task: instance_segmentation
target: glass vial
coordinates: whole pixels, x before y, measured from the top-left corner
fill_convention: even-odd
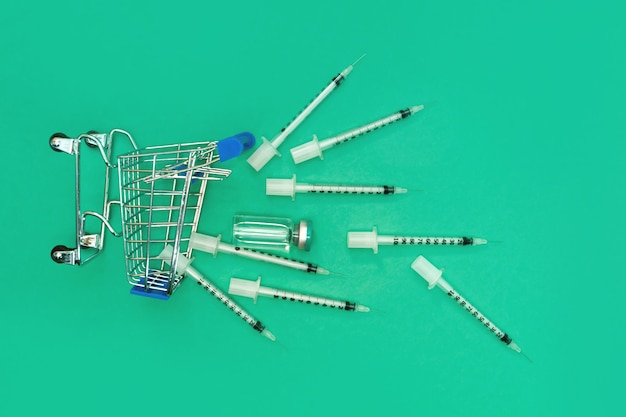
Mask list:
[[[311,222],[306,220],[295,222],[290,219],[286,218],[246,215],[235,215],[233,223],[233,244],[240,247],[265,251],[278,251],[286,253],[290,251],[291,246],[294,246],[301,250],[309,251],[311,242],[312,233]]]

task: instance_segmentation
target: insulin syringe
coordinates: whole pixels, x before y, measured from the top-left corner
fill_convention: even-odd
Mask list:
[[[348,248],[367,248],[372,249],[374,253],[378,253],[378,245],[391,245],[395,246],[406,245],[414,245],[419,246],[423,245],[444,246],[473,246],[486,244],[488,241],[485,239],[473,237],[436,237],[414,236],[404,236],[378,235],[375,226],[371,232],[348,232]]]
[[[291,259],[277,255],[266,253],[229,244],[221,241],[221,234],[216,237],[193,232],[191,235],[189,243],[191,248],[210,253],[216,256],[218,252],[231,254],[247,258],[271,263],[314,274],[329,275],[329,271],[314,264]]]
[[[316,296],[267,287],[261,286],[261,276],[255,281],[236,278],[232,277],[230,283],[229,290],[229,294],[243,296],[251,298],[256,302],[258,295],[279,299],[333,308],[346,311],[365,312],[370,312],[369,307],[354,302],[337,300],[329,298]]]
[[[313,184],[305,183],[296,183],[296,174],[290,179],[266,178],[266,195],[283,196],[291,196],[295,201],[295,193],[302,193],[337,194],[375,194],[379,195],[398,194],[406,193],[407,189],[399,187],[386,185],[378,186],[346,185]]]
[[[276,341],[276,337],[259,321],[254,318],[208,280],[198,271],[190,265],[192,260],[187,258],[179,253],[177,260],[176,273],[181,275],[185,274],[193,278],[201,286],[247,323],[255,330],[272,341]],[[158,257],[169,265],[173,257],[173,246],[167,245]]]
[[[273,139],[269,141],[264,137],[262,137],[262,143],[246,161],[257,171],[260,171],[267,163],[270,159],[276,155],[281,156],[277,149],[285,140],[301,123],[330,93],[335,90],[350,73],[354,67],[365,55],[362,56],[336,76],[331,81],[304,109]]]
[[[438,269],[424,257],[420,255],[415,260],[410,267],[429,283],[428,289],[432,289],[436,286],[446,293],[460,306],[474,317],[493,333],[499,340],[505,343],[508,347],[521,354],[530,360],[522,351],[520,347],[504,332],[500,329],[490,320],[480,312],[455,290],[450,285],[447,281],[442,278],[442,270]]]
[[[295,147],[290,150],[293,159],[296,164],[303,162],[316,157],[323,159],[323,151],[345,142],[347,142],[357,137],[364,135],[377,129],[406,118],[422,110],[425,105],[419,105],[406,108],[388,116],[365,125],[326,139],[319,141],[315,134],[312,140],[301,145]]]

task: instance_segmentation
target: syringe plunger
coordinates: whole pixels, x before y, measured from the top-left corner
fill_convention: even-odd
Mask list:
[[[266,195],[283,196],[291,196],[293,201],[295,199],[296,179],[296,175],[293,175],[292,179],[266,178]]]
[[[253,302],[256,303],[261,281],[260,277],[255,281],[248,280],[236,278],[231,278],[228,292],[231,294],[251,298],[255,301]]]
[[[421,276],[425,280],[429,283],[428,288],[433,289],[442,278],[443,271],[437,268],[431,263],[427,259],[420,255],[414,261],[411,265],[411,268]]]
[[[322,149],[320,146],[318,138],[316,135],[314,135],[312,140],[301,145],[295,147],[290,150],[293,159],[295,164],[299,164],[302,162],[318,157],[323,160],[323,156]]]
[[[262,137],[262,143],[246,161],[258,172],[275,156],[280,156],[280,154],[274,145],[264,137]]]
[[[166,263],[171,265],[176,264],[176,274],[183,275],[187,270],[189,266],[192,262],[194,258],[188,258],[179,254],[176,260],[173,259],[173,247],[167,244],[158,257],[159,259],[163,259]]]
[[[190,237],[189,246],[194,249],[209,253],[216,257],[221,240],[221,234],[216,237],[208,235],[192,232]]]
[[[348,248],[361,248],[372,249],[376,255],[378,251],[377,230],[374,226],[372,232],[348,232]]]

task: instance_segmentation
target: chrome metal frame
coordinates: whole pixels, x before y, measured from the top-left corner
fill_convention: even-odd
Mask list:
[[[109,201],[109,191],[111,170],[117,167],[111,163],[113,138],[122,135],[129,140],[133,149],[138,149],[130,133],[120,129],[114,129],[107,133],[88,132],[75,138],[70,138],[60,132],[52,135],[49,142],[52,149],[58,152],[63,152],[75,156],[75,200],[76,234],[75,248],[69,248],[63,245],[56,245],[51,252],[51,256],[54,262],[71,265],[82,265],[90,261],[101,252],[104,244],[105,231],[107,230],[115,236],[120,236],[109,222],[110,208],[112,204],[119,204],[119,201]],[[98,149],[105,164],[105,169],[102,213],[91,211],[82,211],[80,195],[81,188],[80,171],[80,162],[81,148],[83,143],[89,147]],[[85,229],[85,223],[88,216],[96,218],[102,223],[99,233],[87,233]]]
[[[202,208],[208,180],[221,180],[229,176],[231,171],[226,169],[212,168],[211,165],[219,160],[216,150],[216,142],[199,142],[193,143],[147,147],[118,157],[118,168],[126,269],[128,281],[140,291],[171,295],[181,282],[182,276],[176,273],[179,253],[190,258],[192,250],[188,243],[192,232],[196,232]],[[172,257],[166,260],[159,256],[168,243],[174,248]]]

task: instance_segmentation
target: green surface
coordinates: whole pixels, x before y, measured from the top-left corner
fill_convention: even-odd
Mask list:
[[[62,2],[8,2],[0,13],[0,130],[3,134],[2,217],[4,263],[0,347],[0,415],[402,415],[457,416],[603,415],[621,409],[624,339],[624,242],[625,72],[623,9],[620,2],[526,2],[520,6],[494,2],[347,2],[205,3],[101,2]],[[228,236],[233,214],[238,212],[312,219],[316,227],[312,252],[297,255],[348,277],[317,277],[223,255],[196,254],[195,266],[225,290],[231,276],[251,279],[261,274],[266,285],[357,300],[375,309],[370,314],[354,314],[266,299],[237,299],[280,338],[273,344],[251,330],[209,295],[187,281],[167,303],[130,295],[125,277],[122,242],[108,237],[105,253],[83,268],[55,265],[48,256],[53,245],[73,242],[73,157],[51,152],[46,141],[53,131],[74,135],[93,129],[127,128],[141,146],[220,138],[245,130],[271,139],[334,76],[363,53],[368,54],[348,78],[285,142],[282,154],[257,175],[242,158],[224,165],[234,171],[228,180],[210,186],[199,230]],[[265,177],[289,177],[295,172],[302,181],[397,184],[416,191],[396,197],[299,195],[295,201],[264,196]],[[347,230],[369,230],[375,224],[383,234],[473,235],[503,242],[475,248],[381,248],[379,254],[346,248]],[[420,114],[326,153],[326,159],[294,166],[287,149],[309,140],[313,133],[324,138],[421,102],[428,106]],[[519,343],[533,363],[503,346],[439,291],[431,291],[409,266],[419,253],[443,269],[449,282]],[[102,168],[96,155],[85,169],[85,209],[99,210]]]

